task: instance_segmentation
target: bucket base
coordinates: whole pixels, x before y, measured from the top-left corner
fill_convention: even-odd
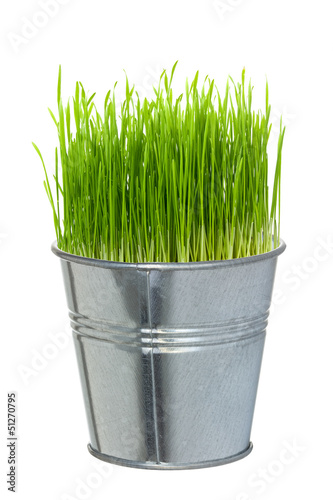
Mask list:
[[[192,463],[181,463],[179,464],[167,462],[162,462],[158,463],[154,462],[141,462],[118,458],[101,453],[96,450],[88,443],[88,451],[95,457],[103,461],[117,465],[145,469],[170,470],[178,470],[202,468],[211,467],[228,464],[246,457],[246,456],[250,454],[253,448],[252,442],[250,442],[248,448],[244,451],[238,454],[221,459]]]

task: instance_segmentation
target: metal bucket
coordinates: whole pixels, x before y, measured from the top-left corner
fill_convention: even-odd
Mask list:
[[[244,457],[251,452],[250,435],[277,259],[286,247],[282,241],[280,247],[266,254],[233,260],[192,263],[162,263],[130,264],[98,260],[72,255],[59,250],[54,243],[52,251],[60,257],[90,434],[89,452],[100,459],[120,465],[154,469],[183,469],[205,467],[228,463]]]

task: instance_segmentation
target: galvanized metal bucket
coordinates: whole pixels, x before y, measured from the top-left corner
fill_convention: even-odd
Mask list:
[[[244,457],[251,452],[250,435],[277,259],[286,247],[282,241],[280,247],[263,255],[231,260],[193,263],[153,263],[127,264],[84,258],[60,251],[54,243],[52,251],[60,257],[90,434],[89,452],[102,460],[121,465],[153,469],[183,469],[205,467],[228,463]]]

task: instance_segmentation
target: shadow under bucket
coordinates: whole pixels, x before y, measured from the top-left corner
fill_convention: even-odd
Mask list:
[[[250,435],[276,266],[278,255],[284,251],[286,245],[282,241],[278,248],[261,255],[231,260],[189,263],[162,263],[130,264],[98,260],[71,255],[60,250],[53,243],[52,250],[60,258],[90,434],[89,452],[98,458],[119,465],[153,469],[183,469],[205,467],[228,463],[242,458],[252,451]]]

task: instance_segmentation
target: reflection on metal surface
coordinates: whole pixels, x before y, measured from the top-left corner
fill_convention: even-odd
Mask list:
[[[89,427],[91,444],[88,449],[94,456],[113,463],[136,467],[164,469],[203,467],[223,464],[242,458],[251,452],[250,435],[277,258],[286,246],[282,242],[279,248],[263,255],[236,260],[183,264],[123,264],[78,257],[60,251],[53,244],[53,251],[60,257]]]

